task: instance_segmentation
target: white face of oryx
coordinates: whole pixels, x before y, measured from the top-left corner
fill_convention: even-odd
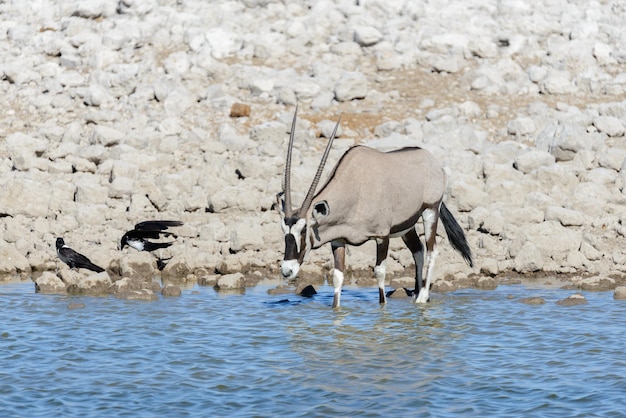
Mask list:
[[[285,250],[284,259],[281,264],[281,272],[283,276],[288,279],[292,279],[296,278],[301,264],[306,253],[306,219],[293,217],[289,218],[282,217],[282,227],[285,238]]]

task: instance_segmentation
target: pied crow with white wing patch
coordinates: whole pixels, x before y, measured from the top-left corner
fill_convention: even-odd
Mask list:
[[[65,244],[64,239],[60,237],[56,239],[56,249],[58,257],[66,264],[72,269],[77,268],[75,269],[82,268],[87,269],[99,273],[104,271],[104,269],[98,266],[93,263],[85,256],[77,252]]]
[[[148,239],[152,239],[156,240],[167,236],[178,237],[173,233],[167,231],[169,227],[183,226],[183,222],[179,221],[165,220],[156,220],[152,221],[144,221],[136,224],[133,230],[128,231],[122,236],[120,250],[127,245],[139,251],[152,251],[163,248],[166,248],[172,245],[175,241],[163,242],[153,242]]]

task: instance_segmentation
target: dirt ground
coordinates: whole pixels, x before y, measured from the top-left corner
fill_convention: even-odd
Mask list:
[[[378,99],[379,95],[371,94],[365,99],[346,102],[335,102],[330,108],[320,112],[302,111],[298,116],[314,123],[327,119],[335,121],[340,115],[342,128],[352,130],[364,139],[372,138],[376,127],[386,122],[401,121],[407,118],[414,118],[420,121],[424,120],[429,111],[461,104],[468,101],[474,102],[480,107],[482,114],[471,121],[487,133],[489,142],[499,142],[507,137],[497,131],[505,130],[509,122],[519,116],[527,113],[526,109],[531,103],[540,102],[551,108],[555,108],[562,103],[582,109],[589,105],[619,99],[610,96],[570,95],[549,95],[533,93],[513,95],[501,94],[491,94],[472,89],[467,74],[472,68],[456,74],[434,72],[421,68],[386,71],[372,71],[365,74],[374,74],[369,84],[370,94],[374,91],[385,93],[394,99],[380,103]],[[273,116],[267,107],[253,104],[248,124],[251,126],[271,120]],[[487,110],[491,106],[499,111],[491,112],[487,117]],[[355,142],[359,143],[359,138],[355,138]]]

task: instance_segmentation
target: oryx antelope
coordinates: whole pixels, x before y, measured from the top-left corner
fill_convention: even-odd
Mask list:
[[[297,112],[296,108],[291,128],[283,181],[283,191],[277,195],[285,241],[284,259],[281,264],[282,275],[289,279],[295,278],[304,259],[310,251],[330,242],[334,260],[333,280],[334,288],[333,308],[339,306],[344,277],[345,259],[345,245],[360,245],[369,240],[376,240],[377,252],[374,270],[379,290],[379,303],[387,302],[384,289],[385,273],[385,260],[388,254],[390,237],[401,237],[413,256],[416,267],[414,301],[420,303],[428,302],[436,255],[436,231],[440,216],[451,244],[460,253],[469,265],[473,266],[471,251],[462,230],[443,202],[446,185],[446,176],[441,166],[430,152],[420,148],[412,147],[384,153],[364,146],[353,146],[341,157],[324,186],[316,192],[339,122],[329,140],[312,183],[300,208],[294,211],[291,200],[291,161]],[[420,216],[423,221],[426,246],[426,253],[415,228]],[[426,264],[426,282],[424,285],[421,274]]]

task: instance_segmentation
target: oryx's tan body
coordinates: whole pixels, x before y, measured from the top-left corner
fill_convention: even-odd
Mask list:
[[[316,195],[307,216],[316,210],[316,202],[326,201],[330,210],[326,217],[317,217],[312,229],[313,248],[317,248],[328,242],[339,239],[350,245],[359,245],[371,239],[388,237],[407,230],[415,225],[424,209],[439,207],[446,185],[445,174],[441,166],[430,152],[419,148],[408,148],[384,153],[374,149],[362,146],[356,146],[347,151],[338,163],[327,182]]]

